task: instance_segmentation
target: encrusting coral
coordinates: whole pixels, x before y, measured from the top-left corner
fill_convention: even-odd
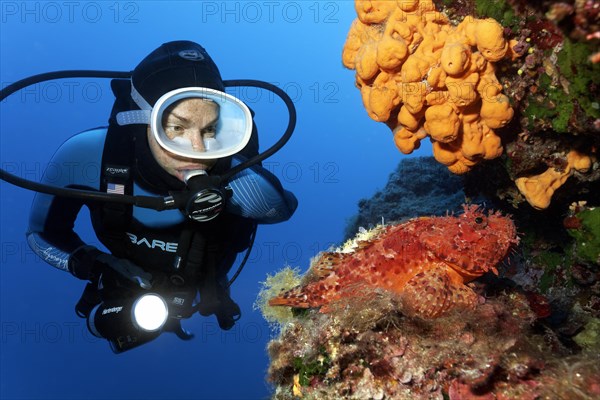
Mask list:
[[[399,1],[354,1],[358,17],[353,23],[343,49],[343,63],[348,68],[356,70],[356,85],[360,89],[365,108],[372,119],[385,123],[393,130],[395,143],[401,152],[408,154],[420,146],[420,141],[429,135],[431,139],[435,158],[456,174],[466,173],[482,159],[492,159],[501,155],[503,150],[500,138],[493,131],[504,126],[513,118],[513,111],[495,75],[494,63],[505,57],[515,56],[510,43],[504,38],[503,27],[493,19],[478,19],[468,16],[457,26],[452,26],[446,16],[438,12],[431,0],[403,0]]]
[[[567,363],[554,359],[542,335],[532,334],[531,323],[536,319],[523,295],[513,293],[501,298],[490,298],[487,302],[471,312],[458,313],[435,320],[418,320],[402,316],[388,299],[357,303],[331,314],[309,313],[298,318],[269,343],[268,349],[271,362],[268,373],[269,381],[276,386],[272,399],[282,400],[303,399],[380,399],[413,400],[520,399],[527,400],[550,399],[568,399],[587,400],[596,398],[600,393],[600,381],[598,373],[598,356],[591,352],[576,356]]]

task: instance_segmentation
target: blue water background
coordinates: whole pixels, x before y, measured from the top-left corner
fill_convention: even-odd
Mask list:
[[[223,2],[172,1],[28,2],[1,1],[0,80],[3,86],[30,75],[64,69],[131,70],[147,54],[166,41],[185,39],[202,43],[219,66],[224,79],[250,78],[268,81],[282,87],[295,101],[299,118],[294,136],[285,148],[264,163],[301,202],[290,222],[260,227],[250,261],[233,288],[233,297],[241,305],[243,317],[231,332],[220,331],[213,317],[195,316],[183,324],[197,335],[192,342],[183,342],[168,334],[149,344],[119,356],[113,354],[105,341],[91,337],[73,309],[85,284],[37,259],[26,245],[25,234],[33,193],[0,182],[1,254],[0,285],[1,315],[0,359],[0,398],[6,399],[267,399],[271,390],[265,379],[268,363],[266,345],[272,333],[258,312],[252,309],[261,281],[287,264],[306,269],[312,256],[341,241],[347,219],[357,212],[357,202],[381,189],[402,156],[395,148],[389,128],[368,118],[354,83],[354,72],[344,69],[341,62],[342,45],[355,14],[352,2],[305,1]],[[0,161],[3,168],[29,179],[38,180],[56,148],[73,133],[105,124],[113,100],[106,80],[93,79],[81,80],[69,79],[41,84],[3,101],[0,107]],[[271,95],[250,89],[234,92],[256,110],[262,149],[275,141],[286,125],[286,108]],[[77,222],[77,232],[88,242],[98,245],[84,211]],[[430,154],[428,143],[418,154]]]

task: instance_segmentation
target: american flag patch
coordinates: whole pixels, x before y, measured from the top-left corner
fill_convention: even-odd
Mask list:
[[[121,184],[108,183],[107,188],[107,193],[119,194],[123,195],[125,186]]]

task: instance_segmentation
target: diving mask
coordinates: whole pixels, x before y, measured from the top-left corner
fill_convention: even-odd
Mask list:
[[[158,99],[152,108],[132,86],[132,97],[141,109],[137,111],[127,111],[117,114],[117,121],[120,125],[148,123],[152,134],[162,148],[169,152],[186,158],[199,159],[217,159],[232,155],[242,150],[250,139],[252,131],[252,117],[250,111],[246,105],[238,99],[226,93],[209,88],[193,87],[181,88],[168,92]],[[201,138],[203,145],[199,147],[193,145],[194,140],[188,136],[179,136],[171,132],[167,132],[163,123],[171,109],[179,102],[189,99],[201,99],[215,103],[218,107],[218,119],[213,136]]]

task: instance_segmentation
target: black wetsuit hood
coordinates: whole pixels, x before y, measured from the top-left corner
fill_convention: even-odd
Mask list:
[[[132,82],[135,88],[152,107],[163,94],[173,90],[186,87],[202,87],[209,88],[224,92],[225,90],[219,69],[204,48],[198,44],[190,41],[172,41],[164,44],[152,52],[139,63],[132,74]]]
[[[134,180],[144,189],[157,194],[165,195],[170,191],[184,190],[185,184],[175,177],[166,172],[157,162],[150,151],[147,133],[148,125],[135,125],[119,126],[116,121],[116,115],[123,111],[137,110],[141,108],[131,98],[131,84],[151,106],[163,95],[172,90],[185,87],[205,87],[225,92],[224,85],[219,71],[215,63],[203,47],[196,43],[189,41],[176,41],[163,44],[143,59],[133,71],[131,80],[113,80],[112,85],[115,101],[109,122],[109,135],[127,135],[131,140],[130,147],[134,153],[133,168]],[[229,169],[231,164],[231,156],[220,160],[211,168],[210,174],[215,175],[221,174]]]

